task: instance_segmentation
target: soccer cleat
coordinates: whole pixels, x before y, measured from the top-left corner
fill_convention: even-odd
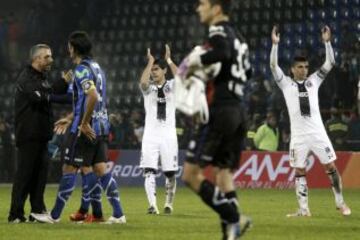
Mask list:
[[[311,214],[309,209],[298,209],[298,211],[294,213],[287,214],[286,217],[311,217]]]
[[[90,215],[87,213],[82,213],[79,211],[75,212],[77,213],[73,213],[69,216],[70,220],[70,221],[77,222],[81,221],[85,221],[85,219]]]
[[[79,223],[100,223],[105,222],[104,218],[102,217],[96,217],[92,214],[87,214],[87,216],[83,221],[79,221]]]
[[[60,218],[56,219],[53,219],[50,214],[46,213],[47,214],[41,214],[31,213],[31,216],[38,222],[43,223],[47,223],[51,224],[58,223],[60,222]]]
[[[170,205],[166,205],[164,208],[164,214],[172,214],[173,210],[173,209]]]
[[[159,210],[158,210],[157,206],[150,206],[147,211],[148,214],[152,214],[157,215],[159,214]]]
[[[350,216],[351,214],[351,209],[344,203],[342,204],[340,205],[342,206],[338,206],[337,209],[338,210],[340,211],[343,216]]]
[[[27,222],[27,219],[24,217],[19,217],[15,218],[10,218],[8,219],[8,223],[12,224],[16,224],[23,223]]]
[[[31,212],[29,216],[27,222],[33,223],[37,222],[35,218],[31,215],[32,214]],[[43,214],[47,214],[49,213],[45,210],[44,210],[40,213]]]
[[[37,222],[35,218],[32,216],[31,217],[31,213],[28,218],[27,222],[33,223]]]
[[[240,221],[237,223],[227,224],[223,221],[222,220],[223,239],[226,240],[235,240],[240,239],[240,237],[244,235],[248,229],[252,226],[252,222],[251,218],[245,215],[241,215],[240,217]]]
[[[126,222],[126,218],[124,215],[118,218],[112,216],[105,222],[103,223],[108,224],[125,224]]]

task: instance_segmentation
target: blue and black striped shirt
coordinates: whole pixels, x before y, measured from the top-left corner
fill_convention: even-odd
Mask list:
[[[77,134],[79,125],[80,125],[84,114],[86,110],[86,93],[90,88],[93,84],[96,88],[98,95],[98,101],[93,112],[92,116],[91,125],[95,132],[97,136],[105,136],[109,134],[109,122],[106,104],[106,78],[104,73],[98,63],[90,59],[83,59],[81,63],[76,66],[74,80],[72,88],[73,88],[73,112],[74,116],[70,131],[73,133]]]

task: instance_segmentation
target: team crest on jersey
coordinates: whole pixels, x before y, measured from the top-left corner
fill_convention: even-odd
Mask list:
[[[310,81],[306,81],[305,86],[309,88],[313,86],[311,82]]]
[[[167,83],[164,87],[164,93],[169,93],[170,91],[170,87]]]

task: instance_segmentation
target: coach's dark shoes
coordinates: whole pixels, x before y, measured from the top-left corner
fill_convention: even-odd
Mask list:
[[[23,223],[27,222],[27,219],[24,217],[14,217],[16,218],[12,217],[9,217],[8,219],[8,223],[14,224]]]
[[[28,222],[35,223],[33,222],[37,222],[35,218],[32,216],[31,217],[31,213],[28,218]]]

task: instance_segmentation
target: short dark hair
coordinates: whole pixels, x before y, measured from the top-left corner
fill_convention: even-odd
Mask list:
[[[165,69],[167,68],[167,64],[165,60],[160,58],[156,58],[153,65],[158,65],[161,69]]]
[[[295,56],[292,61],[292,62],[291,66],[293,67],[296,63],[301,62],[307,62],[308,60],[306,56]]]
[[[76,54],[82,57],[91,57],[92,55],[92,42],[88,34],[84,31],[75,31],[71,33],[68,40],[69,44],[74,48],[75,55]]]
[[[231,13],[232,9],[232,0],[209,0],[209,1],[212,6],[215,5],[220,5],[224,14],[227,15],[229,15]]]

